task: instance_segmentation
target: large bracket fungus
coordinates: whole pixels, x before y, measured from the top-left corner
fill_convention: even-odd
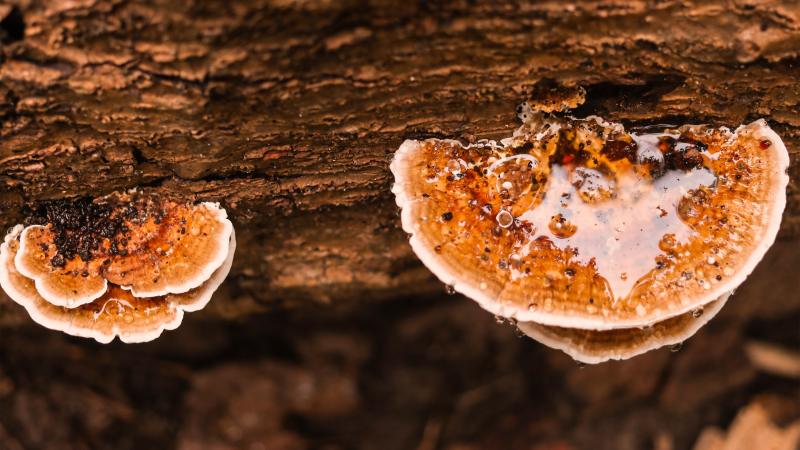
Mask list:
[[[18,225],[10,230],[0,248],[0,285],[13,300],[25,307],[35,321],[46,327],[78,336],[91,337],[106,344],[118,335],[123,342],[144,342],[157,338],[164,329],[173,329],[180,325],[184,311],[195,311],[203,308],[230,271],[235,247],[235,234],[225,211],[216,204],[202,203],[195,205],[161,201],[135,193],[111,196],[97,200],[62,201],[45,203],[29,220],[33,226]]]
[[[761,119],[734,131],[699,125],[642,127],[629,129],[594,116],[583,119],[553,117],[524,105],[517,109],[523,124],[511,137],[499,143],[485,140],[465,147],[455,140],[405,141],[391,164],[397,203],[402,209],[402,225],[416,254],[439,279],[496,315],[516,319],[524,332],[585,362],[621,359],[688,338],[723,305],[730,292],[742,283],[775,240],[786,200],[788,153],[780,138]],[[694,317],[705,306],[704,319]]]

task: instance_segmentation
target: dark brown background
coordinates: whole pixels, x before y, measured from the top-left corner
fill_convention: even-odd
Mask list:
[[[193,444],[215,448],[377,448],[689,449],[704,425],[727,427],[737,410],[755,398],[770,406],[775,421],[787,423],[798,416],[798,382],[760,372],[744,355],[742,344],[754,339],[800,348],[800,283],[797,279],[800,230],[800,6],[791,1],[616,1],[500,3],[485,1],[444,2],[291,0],[237,1],[16,0],[0,4],[0,225],[5,228],[22,220],[24,207],[42,199],[100,195],[137,186],[175,197],[221,202],[233,220],[240,246],[229,278],[210,305],[150,345],[101,345],[35,327],[22,309],[0,294],[0,442],[11,448],[171,448]],[[557,85],[585,87],[588,99],[574,115],[598,114],[627,124],[702,123],[732,127],[763,117],[783,137],[791,155],[789,201],[776,248],[722,314],[673,356],[666,348],[631,360],[579,370],[566,356],[515,335],[467,299],[443,296],[443,287],[415,258],[400,227],[390,189],[389,157],[405,138],[452,137],[466,142],[508,136],[517,125],[514,106]]]

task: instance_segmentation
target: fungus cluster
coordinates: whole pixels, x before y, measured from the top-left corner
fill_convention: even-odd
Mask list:
[[[789,156],[781,140],[761,119],[734,131],[694,125],[626,128],[594,116],[583,119],[553,117],[524,104],[516,110],[523,124],[510,138],[498,142],[485,140],[465,147],[453,140],[405,141],[391,163],[397,205],[402,208],[402,224],[418,257],[452,291],[461,292],[498,316],[515,319],[524,333],[585,363],[627,358],[661,346],[680,344],[713,316],[749,274],[775,240],[785,202]]]
[[[157,338],[164,329],[175,329],[180,325],[184,311],[195,311],[203,308],[230,271],[235,247],[235,234],[225,211],[214,203],[186,204],[159,200],[134,192],[129,194],[116,194],[93,201],[87,199],[44,202],[27,220],[27,226],[18,225],[9,230],[0,249],[0,285],[13,300],[25,307],[34,321],[48,328],[108,343],[117,335],[124,342],[145,342]]]

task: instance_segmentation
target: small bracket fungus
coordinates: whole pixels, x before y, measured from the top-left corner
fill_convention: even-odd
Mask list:
[[[564,336],[579,347],[593,340],[618,343],[620,350],[604,353],[610,358],[622,358],[687,337],[712,316],[710,302],[721,307],[724,297],[748,276],[775,239],[786,200],[788,153],[780,138],[761,119],[734,131],[694,125],[626,128],[594,116],[583,119],[557,119],[524,105],[517,109],[523,124],[512,136],[499,142],[485,140],[465,147],[453,140],[405,141],[390,165],[396,181],[393,189],[413,250],[436,276],[496,315],[534,324],[520,328],[552,346],[556,341],[545,336]],[[662,327],[664,338],[653,338],[655,331],[640,334],[640,327]],[[461,172],[457,178],[447,169],[452,161],[458,161]],[[690,313],[706,305],[702,322]],[[550,328],[575,329],[588,334],[573,335]],[[597,362],[604,357],[591,355],[582,355],[587,362]],[[592,337],[591,331],[624,330]],[[447,213],[450,220],[424,220]]]
[[[181,323],[183,312],[202,309],[228,274],[235,249],[235,234],[225,211],[215,204],[182,205],[171,202],[158,202],[143,196],[114,195],[96,201],[50,202],[33,215],[32,221],[39,224],[26,227],[19,225],[11,229],[0,247],[0,285],[12,299],[26,308],[34,321],[46,327],[78,336],[92,337],[104,344],[118,335],[123,342],[144,342],[157,338],[164,329],[174,329]]]
[[[707,304],[704,315],[698,319],[690,311],[651,325],[638,328],[627,328],[598,331],[573,328],[553,327],[531,322],[518,322],[518,327],[524,334],[552,348],[562,350],[577,361],[588,364],[596,364],[612,359],[626,359],[665,346],[679,345],[714,317],[725,304],[731,293],[727,293]]]

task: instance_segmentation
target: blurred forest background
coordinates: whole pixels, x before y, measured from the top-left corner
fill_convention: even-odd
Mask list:
[[[179,199],[220,201],[235,224],[239,245],[231,274],[205,310],[187,315],[181,327],[148,344],[101,344],[41,328],[0,291],[0,446],[4,449],[374,449],[699,450],[775,448],[795,450],[800,434],[800,277],[800,4],[787,0],[671,1],[541,1],[537,2],[353,0],[5,0],[0,5],[0,224],[4,229],[24,220],[26,208],[39,200],[104,195],[118,189],[138,187]],[[572,112],[576,116],[595,114],[628,125],[702,123],[732,127],[763,117],[784,140],[791,156],[788,202],[777,244],[720,314],[675,353],[663,348],[629,360],[579,368],[568,356],[517,335],[467,298],[446,295],[443,285],[416,259],[399,224],[387,162],[404,139],[453,138],[465,143],[507,137],[519,124],[513,109],[526,100],[546,98],[557,87],[584,87],[587,101]]]

